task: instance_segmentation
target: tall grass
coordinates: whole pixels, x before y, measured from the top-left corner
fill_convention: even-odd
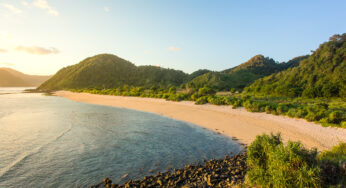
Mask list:
[[[249,171],[247,173],[247,182],[251,185],[259,185],[265,187],[321,187],[320,168],[316,160],[317,152],[316,150],[305,150],[299,142],[288,142],[287,146],[283,145],[280,134],[276,135],[270,135],[272,136],[265,135],[257,136],[255,141],[248,147],[248,154],[247,163],[249,167]]]

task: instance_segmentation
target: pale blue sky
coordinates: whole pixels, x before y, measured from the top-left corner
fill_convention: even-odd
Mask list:
[[[63,67],[77,63],[87,57],[102,53],[111,53],[128,60],[137,65],[158,65],[168,68],[179,69],[189,73],[198,69],[205,68],[218,71],[232,67],[244,62],[253,56],[259,54],[270,57],[280,62],[288,60],[296,56],[307,54],[316,49],[320,43],[327,41],[331,35],[346,32],[346,1],[322,1],[316,0],[298,1],[270,1],[192,0],[88,0],[0,0],[0,67],[10,67],[31,74],[53,74]]]

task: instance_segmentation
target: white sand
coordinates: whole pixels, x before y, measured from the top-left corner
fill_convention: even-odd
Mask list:
[[[326,127],[301,119],[290,118],[283,116],[277,116],[269,114],[248,112],[244,108],[234,109],[229,106],[219,106],[207,104],[205,105],[196,105],[192,102],[188,101],[178,102],[167,101],[162,99],[114,96],[89,94],[87,93],[75,93],[67,91],[59,91],[54,94],[71,100],[93,104],[121,107],[126,108],[155,113],[160,115],[195,124],[223,134],[230,137],[236,137],[241,143],[249,144],[255,139],[256,135],[267,133],[267,134],[280,132],[285,142],[288,140],[299,141],[307,148],[311,148],[315,147],[319,150],[324,150],[329,149],[340,142],[346,142],[346,129]]]

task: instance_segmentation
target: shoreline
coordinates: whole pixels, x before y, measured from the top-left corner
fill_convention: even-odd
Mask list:
[[[127,176],[123,179],[127,179],[126,183],[120,184],[114,184],[110,178],[106,178],[101,182],[97,184],[91,186],[91,188],[95,188],[112,187],[116,188],[137,187],[230,187],[239,186],[244,184],[245,178],[246,173],[248,168],[246,164],[247,152],[244,150],[239,153],[234,155],[231,153],[223,158],[219,159],[212,159],[208,161],[201,163],[193,165],[187,164],[185,167],[177,169],[165,171],[166,172],[159,172],[155,175],[144,176],[143,178],[139,179],[128,179]]]
[[[281,132],[284,143],[289,140],[296,141],[300,141],[306,148],[316,148],[320,151],[327,150],[341,142],[346,142],[346,130],[340,128],[330,127],[322,127],[321,125],[301,119],[290,118],[285,116],[279,116],[263,113],[248,112],[243,108],[232,109],[231,106],[218,106],[209,104],[201,105],[195,105],[194,102],[188,101],[175,102],[162,99],[131,97],[103,95],[84,93],[75,93],[68,91],[58,91],[53,94],[56,96],[63,97],[74,101],[100,105],[131,109],[153,113],[178,120],[194,124],[201,127],[206,128],[212,131],[220,133],[233,139],[237,139],[240,143],[249,144],[254,140],[256,136],[265,133],[267,134]]]

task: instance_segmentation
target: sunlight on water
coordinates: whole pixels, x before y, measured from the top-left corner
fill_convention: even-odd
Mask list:
[[[74,102],[63,98],[30,93],[19,93],[23,89],[7,88],[0,88],[0,116],[0,187],[83,187],[100,182],[105,177],[110,177],[117,183],[121,183],[128,179],[120,179],[125,174],[129,174],[127,178],[138,178],[160,171],[165,171],[171,168],[178,168],[190,163],[196,163],[207,159],[223,157],[230,152],[238,152],[241,148],[238,144],[227,138],[205,130],[199,127],[153,114],[118,108],[100,106]]]

